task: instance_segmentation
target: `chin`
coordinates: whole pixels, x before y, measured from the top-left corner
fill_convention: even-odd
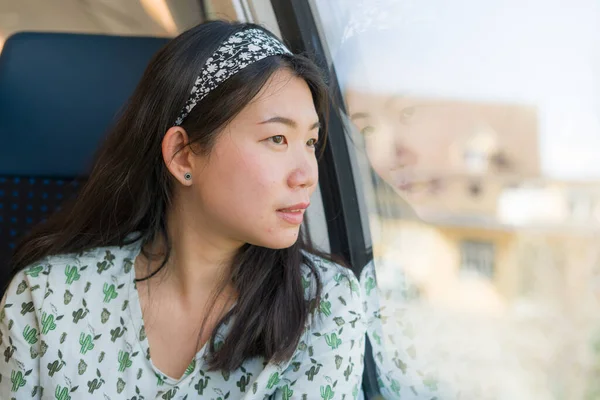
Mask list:
[[[272,249],[282,249],[289,248],[297,242],[299,234],[299,228],[294,232],[281,232],[272,236],[268,238],[261,238],[256,245]]]

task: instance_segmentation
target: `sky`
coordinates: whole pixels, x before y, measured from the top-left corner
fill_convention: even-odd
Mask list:
[[[336,58],[340,50],[343,54],[345,43],[353,43],[353,56],[364,60],[368,78],[360,82],[370,90],[459,99],[530,104],[538,107],[540,118],[540,148],[543,173],[550,178],[600,181],[600,45],[600,0],[478,0],[318,0],[317,5],[334,58],[350,65],[348,58]],[[350,34],[353,26],[358,26],[358,33]]]

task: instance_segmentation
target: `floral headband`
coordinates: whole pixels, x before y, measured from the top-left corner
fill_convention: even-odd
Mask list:
[[[262,30],[254,27],[237,32],[229,37],[207,60],[200,74],[197,78],[186,103],[175,122],[175,126],[180,126],[195,106],[220,84],[244,68],[253,63],[269,56],[283,54],[293,54],[278,39]]]

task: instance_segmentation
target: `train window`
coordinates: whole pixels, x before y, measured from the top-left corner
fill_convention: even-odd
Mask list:
[[[599,238],[600,170],[596,155],[600,150],[600,51],[598,47],[600,4],[594,0],[578,0],[568,9],[554,2],[532,1],[524,8],[516,0],[494,3],[469,0],[420,2],[414,1],[314,0],[312,6],[344,97],[348,123],[348,142],[360,160],[358,173],[368,201],[368,215],[375,261],[363,269],[363,286],[379,295],[380,304],[370,305],[370,336],[379,373],[379,385],[384,398],[588,399],[600,397],[598,370],[600,365]]]

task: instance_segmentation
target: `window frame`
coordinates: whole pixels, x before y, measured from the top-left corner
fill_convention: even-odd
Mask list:
[[[320,185],[327,224],[331,253],[340,257],[349,264],[358,278],[364,266],[373,261],[372,246],[368,237],[369,228],[365,223],[364,194],[357,186],[360,171],[356,171],[350,152],[349,138],[346,134],[344,122],[339,114],[332,109],[328,121],[328,142],[319,164]],[[345,112],[343,98],[333,70],[328,67],[327,52],[320,36],[315,15],[308,0],[270,0],[281,31],[282,38],[294,53],[308,53],[323,70],[331,91],[332,100],[341,112]],[[372,352],[372,348],[367,335],[365,346],[363,385],[362,389],[366,400],[381,398],[377,378],[376,367]]]

